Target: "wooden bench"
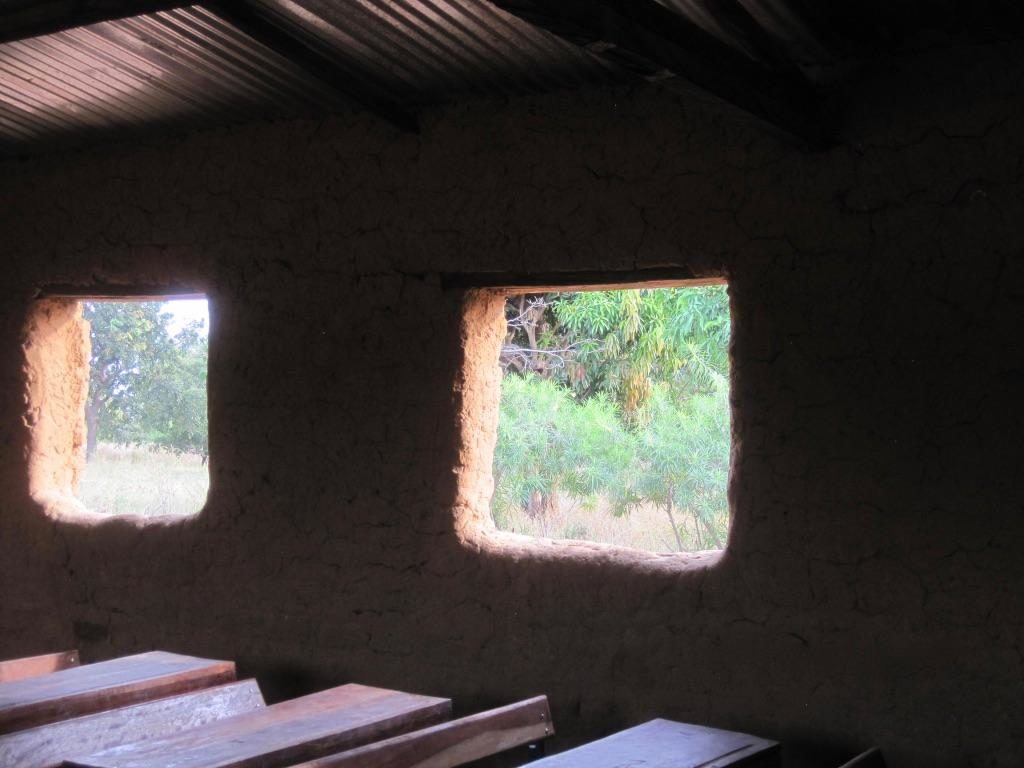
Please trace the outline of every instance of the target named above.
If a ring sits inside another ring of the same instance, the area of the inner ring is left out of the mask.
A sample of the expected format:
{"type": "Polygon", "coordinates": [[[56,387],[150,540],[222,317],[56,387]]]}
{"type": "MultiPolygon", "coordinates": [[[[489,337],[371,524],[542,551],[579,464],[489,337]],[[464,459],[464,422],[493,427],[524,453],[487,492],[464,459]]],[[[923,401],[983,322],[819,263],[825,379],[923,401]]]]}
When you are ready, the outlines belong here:
{"type": "Polygon", "coordinates": [[[338,754],[303,763],[293,768],[451,768],[523,745],[538,741],[554,734],[547,697],[541,696],[373,743],[338,754]]]}
{"type": "Polygon", "coordinates": [[[0,683],[12,682],[18,680],[26,679],[77,666],[80,658],[77,650],[70,650],[61,652],[22,658],[0,661],[0,683]]]}
{"type": "Polygon", "coordinates": [[[531,763],[531,768],[624,768],[641,765],[651,768],[778,768],[780,757],[779,743],[746,734],[665,720],[657,719],[557,755],[531,763]]]}
{"type": "Polygon", "coordinates": [[[203,659],[162,652],[150,652],[64,670],[40,676],[0,684],[0,735],[6,733],[154,699],[234,681],[236,668],[233,662],[203,659]]]}
{"type": "Polygon", "coordinates": [[[313,759],[443,721],[450,716],[450,700],[350,684],[278,704],[250,713],[222,720],[171,736],[117,747],[86,756],[76,756],[64,764],[79,768],[166,768],[172,757],[174,768],[275,768],[313,759]]]}
{"type": "Polygon", "coordinates": [[[65,760],[81,754],[99,751],[123,744],[169,735],[264,707],[264,700],[255,680],[247,680],[170,697],[49,724],[0,736],[0,766],[17,766],[21,768],[56,768],[65,760]]]}

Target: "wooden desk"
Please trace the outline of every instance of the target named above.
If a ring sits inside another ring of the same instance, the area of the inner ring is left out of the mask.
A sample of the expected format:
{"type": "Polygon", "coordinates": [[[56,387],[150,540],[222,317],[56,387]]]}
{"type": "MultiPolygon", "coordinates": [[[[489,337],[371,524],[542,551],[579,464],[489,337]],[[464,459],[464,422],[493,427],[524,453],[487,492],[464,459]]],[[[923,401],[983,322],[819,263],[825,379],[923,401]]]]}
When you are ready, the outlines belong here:
{"type": "Polygon", "coordinates": [[[266,706],[255,680],[247,680],[176,695],[26,729],[0,736],[0,766],[16,766],[20,768],[58,768],[65,759],[78,755],[97,752],[127,743],[166,736],[203,725],[216,720],[248,712],[266,706]]]}
{"type": "Polygon", "coordinates": [[[624,768],[636,766],[647,768],[776,768],[780,763],[778,743],[746,734],[665,720],[656,719],[605,738],[530,764],[532,768],[624,768]]]}
{"type": "Polygon", "coordinates": [[[150,652],[64,670],[36,677],[0,684],[0,734],[10,732],[233,681],[235,677],[234,662],[203,659],[163,652],[150,652]]]}
{"type": "Polygon", "coordinates": [[[87,768],[166,768],[173,763],[174,768],[275,768],[313,759],[443,721],[450,716],[451,700],[417,695],[353,684],[349,684],[278,704],[247,714],[225,719],[171,736],[113,748],[88,756],[75,757],[64,764],[68,767],[87,768]]]}
{"type": "Polygon", "coordinates": [[[423,729],[403,734],[300,764],[290,768],[454,768],[517,747],[542,740],[554,733],[547,698],[539,696],[499,708],[486,711],[423,729]]]}

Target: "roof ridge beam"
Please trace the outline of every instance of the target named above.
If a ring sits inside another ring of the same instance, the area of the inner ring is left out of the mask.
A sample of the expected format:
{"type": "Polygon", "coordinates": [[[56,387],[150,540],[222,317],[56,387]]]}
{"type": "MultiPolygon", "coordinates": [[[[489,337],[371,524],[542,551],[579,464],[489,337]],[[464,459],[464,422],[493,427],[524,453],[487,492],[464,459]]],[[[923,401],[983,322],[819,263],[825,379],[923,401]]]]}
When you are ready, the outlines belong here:
{"type": "Polygon", "coordinates": [[[509,13],[651,80],[673,74],[682,77],[706,91],[780,129],[806,147],[818,149],[828,145],[818,114],[818,98],[807,80],[770,70],[706,31],[689,18],[652,0],[489,0],[495,5],[509,13]]]}

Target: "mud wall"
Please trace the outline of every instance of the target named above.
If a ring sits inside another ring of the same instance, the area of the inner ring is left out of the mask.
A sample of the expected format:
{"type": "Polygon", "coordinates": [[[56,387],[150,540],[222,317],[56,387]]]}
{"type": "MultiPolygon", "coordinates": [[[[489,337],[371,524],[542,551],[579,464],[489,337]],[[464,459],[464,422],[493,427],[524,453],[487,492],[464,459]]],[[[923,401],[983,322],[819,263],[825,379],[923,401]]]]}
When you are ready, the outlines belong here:
{"type": "Polygon", "coordinates": [[[826,153],[802,154],[751,124],[655,89],[591,91],[445,109],[426,116],[421,136],[402,135],[366,117],[252,126],[157,143],[10,162],[0,168],[0,533],[0,656],[79,646],[87,661],[154,647],[238,660],[276,696],[349,680],[449,695],[468,708],[546,691],[565,744],[657,715],[752,731],[786,740],[794,766],[815,744],[842,750],[879,743],[895,767],[1020,766],[1024,752],[1021,625],[1024,599],[1020,317],[1024,299],[1022,58],[1013,50],[987,49],[902,64],[844,95],[838,105],[847,141],[826,153]],[[729,278],[734,314],[732,536],[723,556],[685,559],[629,554],[598,547],[522,544],[491,535],[482,521],[494,414],[495,303],[451,286],[453,276],[602,271],[612,278],[663,267],[729,278]],[[27,397],[25,344],[38,290],[50,285],[184,287],[209,293],[213,312],[210,367],[211,489],[207,507],[186,522],[92,521],[65,515],[30,494],[34,423],[27,397]]]}

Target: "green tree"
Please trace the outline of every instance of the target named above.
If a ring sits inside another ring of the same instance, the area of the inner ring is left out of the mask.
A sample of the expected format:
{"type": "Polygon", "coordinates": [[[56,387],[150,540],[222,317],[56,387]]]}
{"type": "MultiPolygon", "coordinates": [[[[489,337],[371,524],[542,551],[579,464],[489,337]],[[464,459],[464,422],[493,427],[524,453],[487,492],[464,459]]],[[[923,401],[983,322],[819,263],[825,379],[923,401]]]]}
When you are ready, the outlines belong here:
{"type": "Polygon", "coordinates": [[[173,337],[168,328],[173,315],[162,311],[159,302],[86,302],[83,312],[90,325],[91,356],[89,393],[86,405],[87,457],[92,457],[98,441],[151,445],[176,452],[207,453],[206,407],[206,377],[207,339],[201,332],[200,324],[194,323],[173,337]]]}
{"type": "Polygon", "coordinates": [[[640,495],[663,509],[668,517],[678,550],[722,548],[728,528],[728,507],[726,495],[730,447],[727,389],[723,384],[710,393],[698,393],[684,399],[675,397],[668,386],[663,383],[656,387],[649,399],[638,433],[637,461],[634,468],[636,485],[640,495]]]}
{"type": "Polygon", "coordinates": [[[196,324],[185,328],[169,340],[151,374],[140,381],[139,396],[141,416],[136,442],[147,444],[177,453],[198,453],[205,457],[208,451],[207,426],[207,376],[208,340],[196,324]]]}
{"type": "Polygon", "coordinates": [[[667,382],[676,389],[709,392],[727,376],[729,325],[728,298],[724,285],[697,288],[671,288],[583,292],[561,295],[553,303],[553,312],[564,332],[562,336],[574,351],[566,367],[567,380],[582,398],[603,391],[616,398],[627,414],[633,415],[645,405],[658,383],[667,382]]]}
{"type": "Polygon", "coordinates": [[[560,493],[593,508],[603,498],[617,515],[626,513],[637,504],[654,503],[667,512],[678,549],[722,547],[729,524],[725,491],[729,456],[728,364],[729,317],[728,296],[724,286],[626,290],[512,296],[506,304],[507,332],[501,358],[505,373],[495,460],[496,490],[492,510],[499,528],[517,505],[536,517],[552,510],[560,493]]]}
{"type": "Polygon", "coordinates": [[[506,521],[507,510],[518,506],[534,517],[547,514],[557,504],[558,494],[565,493],[592,507],[602,497],[609,500],[620,514],[635,500],[629,479],[629,470],[634,460],[635,438],[624,426],[615,406],[607,397],[596,397],[584,403],[577,402],[570,391],[558,383],[533,374],[523,376],[510,376],[503,382],[499,430],[494,460],[495,492],[492,508],[500,528],[506,521]]]}

